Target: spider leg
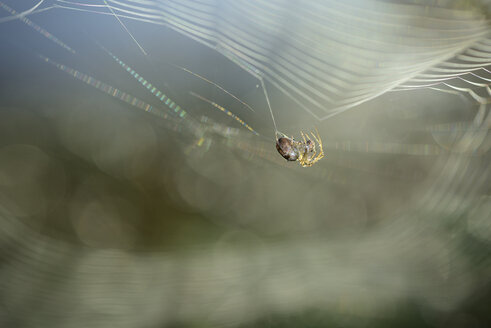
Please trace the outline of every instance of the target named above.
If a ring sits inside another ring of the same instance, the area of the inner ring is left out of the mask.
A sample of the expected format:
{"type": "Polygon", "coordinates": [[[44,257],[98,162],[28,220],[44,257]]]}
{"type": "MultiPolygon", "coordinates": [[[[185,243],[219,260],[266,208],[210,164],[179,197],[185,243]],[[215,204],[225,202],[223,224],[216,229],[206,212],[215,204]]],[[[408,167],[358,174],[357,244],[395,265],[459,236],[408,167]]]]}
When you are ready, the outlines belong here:
{"type": "Polygon", "coordinates": [[[318,154],[317,158],[313,158],[311,162],[311,165],[315,164],[317,162],[324,157],[324,156],[323,152],[322,152],[318,154]]]}
{"type": "Polygon", "coordinates": [[[312,133],[311,133],[314,138],[319,144],[320,151],[317,157],[318,158],[313,158],[312,163],[313,164],[315,163],[324,157],[324,153],[323,148],[322,141],[321,139],[318,131],[316,127],[317,136],[316,136],[312,133]]]}
{"type": "Polygon", "coordinates": [[[322,144],[320,136],[318,131],[316,127],[317,137],[312,131],[311,134],[313,137],[317,142],[317,143],[322,144]]]}
{"type": "Polygon", "coordinates": [[[323,147],[321,137],[316,127],[317,136],[312,132],[306,134],[301,131],[301,135],[303,139],[305,148],[305,154],[300,154],[299,159],[298,158],[299,164],[303,167],[310,167],[324,157],[323,147]],[[311,157],[307,152],[308,148],[307,141],[311,142],[312,146],[312,150],[311,157]],[[319,145],[319,152],[317,152],[316,141],[319,145]],[[312,139],[309,137],[312,136],[312,139]]]}
{"type": "Polygon", "coordinates": [[[303,138],[305,145],[307,143],[305,135],[302,130],[301,133],[301,134],[303,138]]]}
{"type": "Polygon", "coordinates": [[[313,140],[314,140],[319,144],[321,144],[321,141],[312,131],[311,134],[313,138],[313,140]]]}
{"type": "Polygon", "coordinates": [[[320,151],[318,155],[317,161],[318,160],[319,160],[324,157],[324,153],[322,145],[322,143],[319,144],[320,151]]]}
{"type": "Polygon", "coordinates": [[[310,160],[312,163],[312,164],[315,163],[316,152],[315,143],[314,144],[313,153],[310,160]]]}
{"type": "Polygon", "coordinates": [[[316,127],[317,137],[312,133],[312,135],[319,144],[319,146],[323,154],[323,147],[321,138],[317,129],[316,127]]]}
{"type": "Polygon", "coordinates": [[[322,140],[318,131],[316,127],[316,130],[318,138],[319,144],[321,149],[323,149],[322,142],[322,140]]]}
{"type": "Polygon", "coordinates": [[[321,150],[318,155],[317,158],[312,162],[314,163],[318,161],[324,157],[324,153],[322,147],[321,150]]]}
{"type": "MultiPolygon", "coordinates": [[[[322,141],[319,139],[312,133],[312,135],[317,142],[319,146],[320,150],[319,152],[319,156],[322,158],[324,154],[323,152],[322,141]]],[[[314,148],[316,151],[316,146],[314,142],[314,148]]]]}

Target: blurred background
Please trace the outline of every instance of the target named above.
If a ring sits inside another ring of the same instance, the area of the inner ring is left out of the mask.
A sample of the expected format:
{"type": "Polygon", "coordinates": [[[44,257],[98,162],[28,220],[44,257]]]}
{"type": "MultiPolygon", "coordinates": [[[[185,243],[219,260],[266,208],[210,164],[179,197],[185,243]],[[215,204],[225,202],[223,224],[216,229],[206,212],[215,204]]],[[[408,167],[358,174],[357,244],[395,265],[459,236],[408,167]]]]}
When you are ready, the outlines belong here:
{"type": "Polygon", "coordinates": [[[491,323],[491,214],[490,159],[491,41],[489,1],[328,1],[307,3],[292,1],[124,1],[0,0],[0,327],[488,327],[491,323]],[[275,150],[275,129],[263,88],[264,82],[278,130],[295,137],[318,128],[326,157],[309,169],[285,160],[275,150]],[[194,96],[193,92],[225,108],[230,114],[194,96]],[[244,102],[247,106],[202,78],[213,81],[244,102]]]}

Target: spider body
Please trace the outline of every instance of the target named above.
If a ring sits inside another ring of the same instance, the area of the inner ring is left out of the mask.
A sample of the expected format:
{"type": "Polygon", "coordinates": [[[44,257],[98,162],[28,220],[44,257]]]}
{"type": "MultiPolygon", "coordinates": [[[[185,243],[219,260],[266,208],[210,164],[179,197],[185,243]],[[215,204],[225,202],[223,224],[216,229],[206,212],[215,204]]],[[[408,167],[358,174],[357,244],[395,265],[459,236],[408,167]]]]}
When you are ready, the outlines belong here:
{"type": "Polygon", "coordinates": [[[318,132],[317,130],[317,136],[312,133],[313,141],[308,134],[301,133],[303,141],[297,141],[292,137],[290,138],[284,135],[276,140],[276,148],[282,157],[289,161],[298,161],[301,166],[305,167],[309,167],[324,157],[324,154],[321,139],[318,132]],[[320,149],[318,153],[316,150],[316,145],[313,139],[318,143],[320,149]]]}

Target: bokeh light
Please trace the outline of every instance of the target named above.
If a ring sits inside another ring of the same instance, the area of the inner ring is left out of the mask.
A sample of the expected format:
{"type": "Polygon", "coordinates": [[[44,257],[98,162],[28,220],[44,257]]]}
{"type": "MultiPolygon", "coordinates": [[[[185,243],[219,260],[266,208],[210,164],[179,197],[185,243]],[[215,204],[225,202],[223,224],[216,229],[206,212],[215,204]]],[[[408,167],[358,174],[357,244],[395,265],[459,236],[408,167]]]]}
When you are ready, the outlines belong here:
{"type": "Polygon", "coordinates": [[[487,1],[318,1],[310,3],[230,1],[80,1],[62,0],[28,1],[0,0],[0,12],[0,116],[0,327],[486,327],[490,325],[491,280],[490,111],[491,52],[490,5],[487,1]],[[320,130],[326,157],[308,169],[286,161],[275,151],[275,127],[298,139],[302,132],[320,130]],[[227,93],[197,74],[225,88],[227,93]]]}

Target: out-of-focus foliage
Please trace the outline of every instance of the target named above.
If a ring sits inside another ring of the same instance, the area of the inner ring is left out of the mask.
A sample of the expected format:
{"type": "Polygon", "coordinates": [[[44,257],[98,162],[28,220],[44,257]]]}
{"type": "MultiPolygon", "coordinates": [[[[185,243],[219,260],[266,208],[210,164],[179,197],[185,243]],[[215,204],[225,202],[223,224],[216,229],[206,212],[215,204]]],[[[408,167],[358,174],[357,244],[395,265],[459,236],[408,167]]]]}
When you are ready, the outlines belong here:
{"type": "MultiPolygon", "coordinates": [[[[0,78],[0,327],[169,327],[173,326],[294,327],[487,327],[488,319],[491,236],[489,85],[489,3],[473,1],[336,1],[316,2],[252,1],[107,1],[113,12],[100,1],[45,1],[32,13],[14,20],[0,20],[0,78]],[[279,128],[296,137],[316,124],[323,139],[326,158],[307,170],[284,160],[276,151],[268,108],[258,78],[265,78],[279,128]],[[223,85],[254,108],[254,113],[220,91],[168,63],[184,66],[223,85]],[[189,95],[190,91],[202,94],[241,118],[262,135],[254,135],[233,117],[189,95]],[[354,105],[359,100],[362,104],[340,115],[341,107],[354,105]],[[110,49],[130,70],[102,50],[110,49]],[[322,122],[313,119],[334,113],[340,114],[322,122]],[[149,54],[143,56],[128,31],[149,54]],[[367,101],[388,88],[398,90],[367,101]]],[[[3,0],[15,13],[3,10],[7,19],[36,5],[3,0]]]]}

